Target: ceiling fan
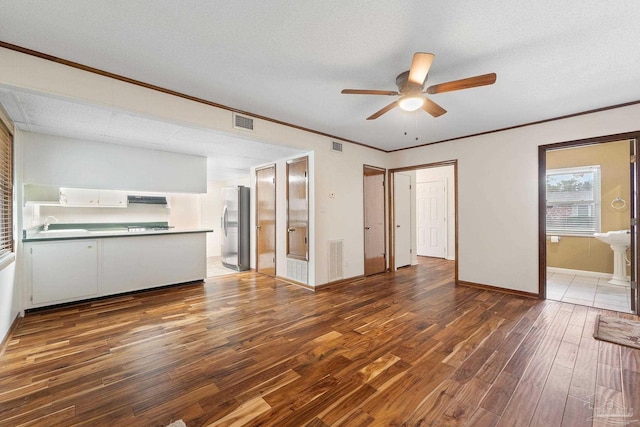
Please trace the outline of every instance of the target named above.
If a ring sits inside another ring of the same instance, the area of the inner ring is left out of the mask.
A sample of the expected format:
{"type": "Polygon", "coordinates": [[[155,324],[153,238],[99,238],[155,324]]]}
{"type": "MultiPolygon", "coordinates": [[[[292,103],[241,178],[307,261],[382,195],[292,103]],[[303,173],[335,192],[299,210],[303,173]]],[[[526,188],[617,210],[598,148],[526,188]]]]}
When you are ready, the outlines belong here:
{"type": "Polygon", "coordinates": [[[431,53],[415,52],[410,69],[400,74],[396,78],[397,91],[350,89],[342,89],[341,94],[385,95],[392,96],[400,96],[400,98],[381,109],[367,118],[367,120],[374,120],[394,108],[399,107],[406,111],[414,111],[421,108],[434,117],[438,117],[444,114],[446,110],[428,98],[424,94],[435,94],[494,84],[496,80],[496,73],[491,73],[429,86],[425,92],[424,88],[429,70],[435,56],[431,53]]]}

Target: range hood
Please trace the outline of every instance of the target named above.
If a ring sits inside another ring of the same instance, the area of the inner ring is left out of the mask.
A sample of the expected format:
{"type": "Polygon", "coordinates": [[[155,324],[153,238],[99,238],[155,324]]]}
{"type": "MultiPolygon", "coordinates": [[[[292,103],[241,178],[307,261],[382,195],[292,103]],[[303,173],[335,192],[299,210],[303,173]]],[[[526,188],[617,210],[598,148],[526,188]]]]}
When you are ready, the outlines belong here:
{"type": "Polygon", "coordinates": [[[128,195],[128,204],[148,204],[163,205],[167,205],[167,200],[165,196],[146,196],[132,195],[128,195]]]}

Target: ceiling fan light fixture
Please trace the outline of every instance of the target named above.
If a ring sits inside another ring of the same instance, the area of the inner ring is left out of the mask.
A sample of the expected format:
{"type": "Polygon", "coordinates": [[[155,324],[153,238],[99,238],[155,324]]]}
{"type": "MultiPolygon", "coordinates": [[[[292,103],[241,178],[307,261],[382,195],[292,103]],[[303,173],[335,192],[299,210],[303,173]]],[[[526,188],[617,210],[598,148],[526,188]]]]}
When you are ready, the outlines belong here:
{"type": "Polygon", "coordinates": [[[405,111],[415,111],[419,109],[423,106],[425,102],[425,98],[421,96],[417,95],[411,95],[401,98],[398,102],[398,104],[401,109],[405,111]]]}

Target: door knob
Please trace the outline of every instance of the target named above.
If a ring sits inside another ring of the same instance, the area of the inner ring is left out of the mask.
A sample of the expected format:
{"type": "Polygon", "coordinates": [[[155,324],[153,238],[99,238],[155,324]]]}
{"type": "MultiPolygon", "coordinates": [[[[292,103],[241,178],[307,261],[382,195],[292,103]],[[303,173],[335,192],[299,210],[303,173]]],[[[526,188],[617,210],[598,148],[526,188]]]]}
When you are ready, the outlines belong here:
{"type": "Polygon", "coordinates": [[[262,227],[263,226],[257,225],[256,228],[258,230],[260,230],[262,227]]]}
{"type": "Polygon", "coordinates": [[[369,227],[365,227],[365,230],[369,230],[371,228],[369,227]]]}
{"type": "Polygon", "coordinates": [[[396,225],[397,228],[400,228],[400,225],[396,225]]]}
{"type": "Polygon", "coordinates": [[[295,231],[295,228],[287,228],[289,229],[286,231],[291,232],[295,231]]]}

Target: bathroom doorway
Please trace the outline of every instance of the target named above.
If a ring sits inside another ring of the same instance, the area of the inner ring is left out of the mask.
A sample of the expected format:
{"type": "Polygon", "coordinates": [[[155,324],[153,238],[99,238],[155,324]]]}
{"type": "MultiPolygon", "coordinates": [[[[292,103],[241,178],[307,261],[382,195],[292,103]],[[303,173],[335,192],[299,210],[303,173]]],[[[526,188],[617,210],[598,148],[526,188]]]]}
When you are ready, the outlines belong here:
{"type": "Polygon", "coordinates": [[[540,294],[545,298],[598,308],[630,313],[637,313],[638,299],[637,293],[636,228],[632,220],[636,215],[638,201],[636,195],[638,176],[634,159],[637,148],[637,135],[626,134],[543,146],[539,150],[540,173],[540,294]]]}

